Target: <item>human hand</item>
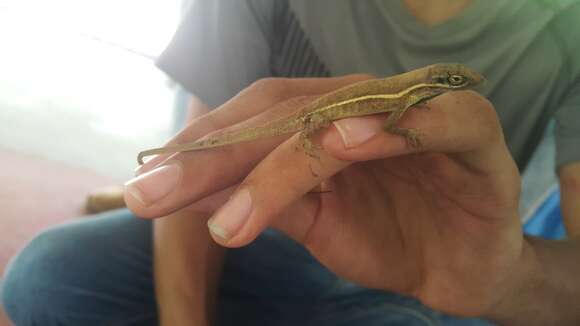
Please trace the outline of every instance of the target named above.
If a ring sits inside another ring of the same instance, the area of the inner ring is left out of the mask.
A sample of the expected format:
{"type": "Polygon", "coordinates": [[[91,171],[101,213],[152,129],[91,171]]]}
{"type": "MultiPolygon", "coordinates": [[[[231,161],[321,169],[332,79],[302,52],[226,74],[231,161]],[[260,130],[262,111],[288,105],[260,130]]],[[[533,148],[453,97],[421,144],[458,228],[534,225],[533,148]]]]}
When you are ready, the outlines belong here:
{"type": "MultiPolygon", "coordinates": [[[[519,262],[527,246],[523,238],[517,210],[520,176],[505,144],[499,122],[491,104],[474,91],[448,92],[427,102],[428,110],[410,110],[398,124],[405,128],[415,128],[421,131],[423,147],[410,148],[402,137],[381,132],[384,115],[345,119],[319,133],[313,140],[324,148],[317,159],[295,150],[299,137],[279,137],[199,152],[181,153],[153,158],[141,168],[142,176],[128,184],[125,198],[129,206],[137,215],[149,218],[163,216],[188,205],[194,209],[211,211],[222,205],[210,221],[214,239],[226,247],[237,247],[250,243],[268,225],[280,229],[305,246],[320,262],[339,275],[368,287],[395,291],[416,297],[432,308],[459,315],[476,316],[487,313],[512,289],[519,262]],[[321,192],[310,192],[320,185],[321,192]],[[232,198],[222,206],[235,188],[232,198]]],[[[174,144],[192,141],[208,133],[225,128],[240,128],[295,111],[313,98],[367,77],[349,76],[343,78],[279,80],[260,81],[218,109],[196,120],[174,139],[174,144]]]]}

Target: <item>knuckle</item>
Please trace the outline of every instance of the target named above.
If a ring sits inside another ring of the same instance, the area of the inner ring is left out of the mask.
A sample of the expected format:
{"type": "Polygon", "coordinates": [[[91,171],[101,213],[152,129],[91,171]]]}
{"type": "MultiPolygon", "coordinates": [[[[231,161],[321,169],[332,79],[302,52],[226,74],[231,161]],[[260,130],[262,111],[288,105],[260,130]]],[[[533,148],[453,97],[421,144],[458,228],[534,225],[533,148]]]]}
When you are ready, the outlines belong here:
{"type": "Polygon", "coordinates": [[[287,88],[288,80],[285,78],[268,77],[266,78],[259,79],[252,83],[248,89],[248,91],[254,93],[256,92],[266,96],[269,96],[273,98],[281,98],[287,88]]]}
{"type": "Polygon", "coordinates": [[[295,108],[298,107],[303,107],[309,104],[317,98],[319,97],[317,96],[297,96],[290,98],[281,103],[283,106],[295,108]]]}
{"type": "Polygon", "coordinates": [[[352,79],[357,81],[361,81],[379,78],[375,75],[366,73],[357,73],[355,74],[351,74],[346,76],[352,79]]]}
{"type": "Polygon", "coordinates": [[[474,128],[476,128],[477,132],[481,136],[481,140],[485,142],[496,142],[503,139],[503,130],[496,110],[492,102],[477,92],[469,90],[460,93],[464,98],[463,102],[471,104],[463,107],[471,109],[469,113],[471,116],[471,120],[474,124],[474,128]]]}
{"type": "Polygon", "coordinates": [[[485,120],[486,124],[490,127],[495,128],[501,128],[500,122],[495,108],[491,102],[486,98],[477,93],[470,91],[470,94],[473,98],[473,102],[477,104],[477,108],[478,108],[483,120],[485,120]]]}
{"type": "Polygon", "coordinates": [[[451,145],[455,148],[471,149],[481,146],[485,146],[503,141],[503,133],[500,121],[493,105],[490,101],[478,93],[470,90],[464,91],[455,91],[446,93],[445,96],[438,97],[433,100],[435,107],[439,109],[427,113],[432,115],[429,121],[433,123],[429,133],[436,135],[438,139],[447,145],[451,145]]]}

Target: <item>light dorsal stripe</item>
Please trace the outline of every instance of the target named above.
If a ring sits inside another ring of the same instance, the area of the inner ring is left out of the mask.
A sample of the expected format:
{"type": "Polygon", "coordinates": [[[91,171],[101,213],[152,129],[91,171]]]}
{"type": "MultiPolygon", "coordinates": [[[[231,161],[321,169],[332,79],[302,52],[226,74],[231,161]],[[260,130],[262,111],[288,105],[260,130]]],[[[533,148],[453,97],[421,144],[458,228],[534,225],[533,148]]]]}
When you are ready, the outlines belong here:
{"type": "Polygon", "coordinates": [[[425,87],[428,88],[436,88],[434,87],[443,88],[453,88],[449,85],[440,83],[419,83],[403,90],[397,93],[389,94],[385,94],[365,95],[335,103],[329,105],[316,110],[316,111],[312,113],[319,113],[341,106],[358,102],[369,100],[378,99],[382,99],[386,100],[391,99],[399,99],[413,91],[417,89],[425,87]]]}

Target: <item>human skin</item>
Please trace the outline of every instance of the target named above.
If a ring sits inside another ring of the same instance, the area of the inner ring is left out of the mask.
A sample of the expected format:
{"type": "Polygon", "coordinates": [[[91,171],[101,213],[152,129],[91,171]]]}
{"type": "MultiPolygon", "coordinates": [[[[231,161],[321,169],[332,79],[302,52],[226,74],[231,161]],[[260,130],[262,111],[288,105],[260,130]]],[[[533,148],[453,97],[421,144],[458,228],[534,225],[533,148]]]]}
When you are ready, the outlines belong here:
{"type": "Polygon", "coordinates": [[[158,305],[159,320],[161,325],[209,325],[214,314],[216,296],[225,250],[211,239],[206,226],[207,214],[199,213],[185,209],[154,221],[153,235],[154,251],[154,269],[156,296],[156,301],[158,305]]]}
{"type": "MultiPolygon", "coordinates": [[[[217,242],[227,247],[237,247],[250,243],[266,226],[276,227],[304,245],[321,263],[339,275],[367,287],[394,291],[416,297],[432,308],[452,314],[467,316],[483,316],[501,322],[530,325],[550,323],[571,324],[578,321],[578,312],[564,303],[576,301],[580,295],[579,283],[575,276],[580,270],[578,245],[574,240],[558,243],[523,237],[518,210],[519,176],[516,166],[504,142],[502,130],[492,105],[475,92],[461,91],[444,94],[428,102],[429,110],[410,110],[399,126],[416,128],[422,132],[423,148],[409,148],[403,138],[380,131],[384,115],[341,120],[318,135],[314,140],[322,147],[319,160],[296,150],[297,137],[268,139],[219,149],[154,158],[143,167],[141,177],[129,183],[126,198],[129,207],[140,216],[155,218],[188,206],[192,208],[202,197],[207,202],[215,193],[214,204],[225,200],[223,191],[232,186],[237,188],[232,198],[214,214],[211,223],[227,232],[228,238],[212,235],[217,242]],[[173,188],[156,202],[147,196],[149,189],[168,179],[166,171],[177,171],[179,176],[173,188]],[[324,193],[309,193],[320,183],[324,193]],[[350,140],[345,147],[344,137],[350,140]]],[[[297,110],[312,97],[366,77],[352,76],[340,78],[314,79],[269,79],[258,82],[218,109],[196,120],[173,141],[185,142],[222,128],[256,117],[254,122],[271,119],[273,112],[281,113],[297,110]]]]}
{"type": "MultiPolygon", "coordinates": [[[[505,294],[493,308],[488,309],[487,313],[491,318],[511,324],[524,324],[529,325],[550,323],[577,324],[573,309],[567,311],[568,302],[576,302],[578,294],[577,274],[579,268],[577,264],[578,246],[574,240],[559,242],[549,242],[531,238],[523,239],[521,233],[514,231],[511,222],[507,238],[514,237],[513,241],[521,244],[523,255],[521,259],[527,261],[512,272],[516,275],[506,285],[505,294]],[[527,321],[524,317],[530,317],[535,320],[527,321]],[[526,287],[522,284],[535,285],[526,287]]],[[[163,266],[165,278],[175,280],[175,275],[198,275],[199,280],[211,279],[210,275],[219,271],[219,263],[211,262],[205,253],[207,234],[205,223],[206,216],[216,208],[226,199],[232,189],[226,189],[218,195],[211,195],[205,199],[203,204],[193,204],[174,213],[171,218],[156,221],[157,234],[162,234],[156,240],[158,246],[165,247],[163,259],[172,261],[171,264],[156,264],[156,279],[158,266],[163,266]],[[183,246],[163,245],[164,241],[172,241],[183,246]],[[162,223],[172,224],[171,227],[157,228],[162,223]],[[187,263],[193,256],[196,260],[196,264],[187,263]],[[190,244],[192,238],[197,239],[195,245],[190,244]],[[209,213],[199,213],[200,209],[209,213]],[[181,274],[180,269],[188,271],[181,274]]],[[[209,282],[207,287],[198,284],[192,280],[182,278],[181,282],[172,282],[158,299],[163,316],[176,317],[167,324],[176,325],[190,325],[195,318],[195,325],[207,324],[206,307],[211,306],[212,290],[216,285],[209,282]],[[189,286],[193,288],[192,293],[201,294],[180,296],[181,290],[189,286]]],[[[562,210],[569,235],[580,236],[580,205],[576,198],[580,198],[580,163],[564,166],[560,171],[562,210]]],[[[470,1],[458,1],[404,0],[410,12],[421,22],[429,26],[445,21],[468,5],[470,1]]],[[[256,112],[245,102],[238,97],[235,103],[245,108],[230,117],[218,117],[215,128],[208,124],[195,124],[196,130],[190,129],[173,141],[183,142],[192,140],[213,130],[250,117],[265,108],[259,106],[256,112]]],[[[175,199],[165,198],[155,207],[145,207],[129,198],[130,205],[135,211],[152,217],[182,207],[188,200],[177,203],[175,199]]],[[[301,220],[292,225],[296,214],[303,213],[300,209],[289,209],[272,220],[272,224],[287,230],[296,237],[299,232],[301,220]]],[[[263,81],[254,86],[256,97],[263,91],[267,92],[277,87],[263,81]]],[[[309,90],[301,89],[276,98],[283,100],[293,96],[314,95],[309,90]]],[[[163,162],[167,157],[158,157],[141,169],[142,173],[163,162]]],[[[326,141],[324,149],[332,153],[333,146],[341,146],[340,142],[334,143],[326,141]]],[[[363,151],[351,158],[356,162],[366,160],[363,151]]],[[[268,178],[268,170],[263,168],[260,173],[253,179],[268,178]]],[[[236,246],[235,241],[249,241],[242,235],[226,246],[236,246]]],[[[336,140],[336,132],[331,129],[327,138],[336,140]]],[[[322,93],[330,91],[321,86],[312,88],[322,93]]],[[[355,155],[356,147],[347,154],[338,151],[337,155],[355,155]]],[[[278,178],[279,183],[285,186],[293,186],[293,179],[285,184],[278,178]]],[[[341,233],[350,234],[348,227],[340,227],[341,233]]],[[[494,272],[492,263],[482,272],[494,272]]],[[[192,107],[201,107],[200,102],[194,101],[192,107]]],[[[453,269],[443,264],[442,270],[453,269]]],[[[276,177],[280,171],[270,171],[276,177]]],[[[331,233],[332,229],[318,233],[331,233]]],[[[223,239],[216,238],[219,243],[224,243],[223,239]]],[[[478,265],[473,265],[469,270],[476,269],[478,265]]],[[[257,98],[255,103],[260,104],[261,100],[257,98]]],[[[436,305],[441,300],[434,299],[436,305]]],[[[266,148],[262,153],[268,153],[266,148]]]]}
{"type": "MultiPolygon", "coordinates": [[[[156,220],[154,224],[155,266],[155,281],[161,325],[196,325],[200,326],[208,324],[215,304],[215,294],[221,265],[220,261],[225,252],[216,247],[209,241],[208,232],[205,223],[206,214],[187,209],[183,209],[165,218],[156,220]],[[210,254],[215,256],[211,259],[210,254]]],[[[462,1],[454,0],[444,7],[440,0],[437,6],[427,7],[423,1],[417,2],[407,1],[410,11],[417,16],[419,20],[428,25],[435,24],[455,14],[463,8],[469,1],[462,1]]],[[[208,108],[193,96],[189,108],[190,118],[195,117],[207,112],[208,108]]]]}
{"type": "MultiPolygon", "coordinates": [[[[182,325],[195,326],[210,325],[215,312],[215,305],[219,280],[225,252],[225,248],[212,241],[206,223],[212,209],[199,205],[185,208],[154,221],[153,226],[154,271],[156,298],[160,324],[176,326],[182,325]]],[[[187,122],[209,112],[209,108],[196,98],[192,97],[187,108],[187,122]]]]}

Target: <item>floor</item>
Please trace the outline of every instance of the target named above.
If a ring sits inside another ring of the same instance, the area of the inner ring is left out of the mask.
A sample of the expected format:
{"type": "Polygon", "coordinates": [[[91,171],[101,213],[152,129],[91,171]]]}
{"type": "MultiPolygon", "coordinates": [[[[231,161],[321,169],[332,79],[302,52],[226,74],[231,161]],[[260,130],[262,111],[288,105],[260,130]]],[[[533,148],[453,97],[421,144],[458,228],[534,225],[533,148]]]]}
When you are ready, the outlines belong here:
{"type": "MultiPolygon", "coordinates": [[[[109,0],[99,2],[58,0],[47,4],[37,1],[5,1],[0,1],[0,158],[0,278],[9,258],[39,231],[56,224],[84,215],[84,199],[86,194],[100,187],[123,182],[133,175],[137,151],[160,145],[172,134],[174,88],[163,73],[154,67],[153,57],[161,50],[172,34],[178,19],[179,1],[149,1],[145,3],[133,0],[120,2],[109,0]],[[131,24],[126,23],[128,14],[131,18],[131,24]]],[[[0,326],[10,325],[0,307],[0,326]]]]}

